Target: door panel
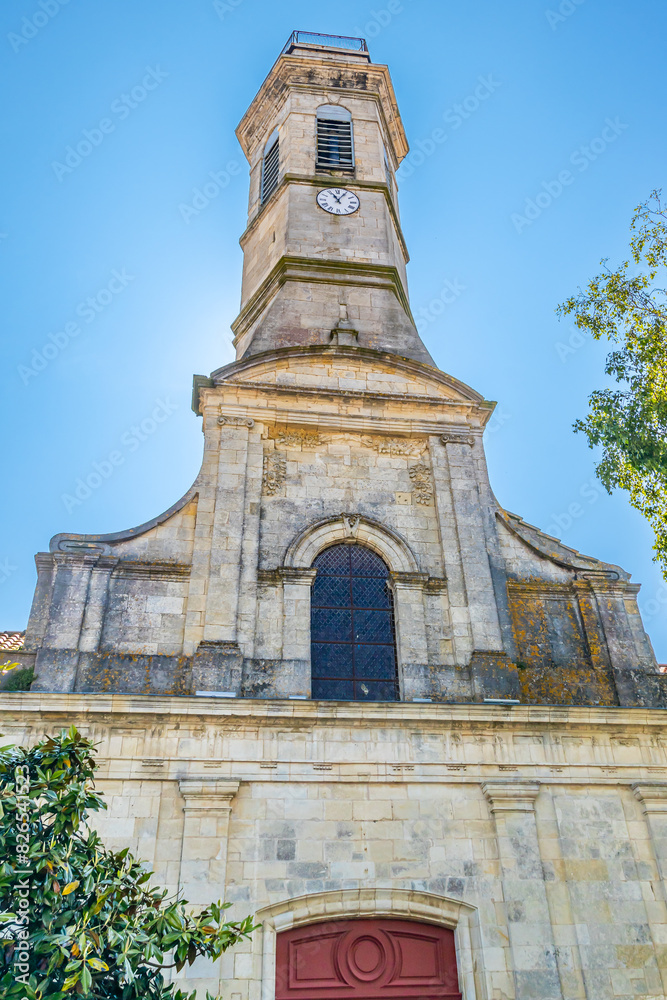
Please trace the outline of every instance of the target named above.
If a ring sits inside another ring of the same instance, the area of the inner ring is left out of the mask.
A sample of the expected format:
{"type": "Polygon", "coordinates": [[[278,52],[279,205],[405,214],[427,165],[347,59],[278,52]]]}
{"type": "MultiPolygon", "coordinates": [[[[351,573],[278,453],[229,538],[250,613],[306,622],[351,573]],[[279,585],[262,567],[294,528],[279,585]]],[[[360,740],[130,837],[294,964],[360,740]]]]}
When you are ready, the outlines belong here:
{"type": "Polygon", "coordinates": [[[460,1000],[453,930],[432,925],[400,920],[382,919],[346,920],[311,925],[281,933],[277,939],[277,967],[276,1000],[380,1000],[387,997],[396,1000],[460,1000]]]}

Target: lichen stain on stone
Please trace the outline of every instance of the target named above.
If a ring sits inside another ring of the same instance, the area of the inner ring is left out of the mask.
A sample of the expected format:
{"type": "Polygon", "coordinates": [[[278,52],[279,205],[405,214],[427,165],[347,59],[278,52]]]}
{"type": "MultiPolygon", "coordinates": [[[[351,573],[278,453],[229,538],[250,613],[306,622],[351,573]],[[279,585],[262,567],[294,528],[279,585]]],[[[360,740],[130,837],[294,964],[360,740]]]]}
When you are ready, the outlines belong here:
{"type": "Polygon", "coordinates": [[[522,700],[526,704],[603,705],[617,705],[618,700],[603,649],[599,641],[600,623],[585,593],[580,594],[568,585],[545,585],[542,580],[511,581],[508,588],[513,631],[517,652],[522,700]]]}

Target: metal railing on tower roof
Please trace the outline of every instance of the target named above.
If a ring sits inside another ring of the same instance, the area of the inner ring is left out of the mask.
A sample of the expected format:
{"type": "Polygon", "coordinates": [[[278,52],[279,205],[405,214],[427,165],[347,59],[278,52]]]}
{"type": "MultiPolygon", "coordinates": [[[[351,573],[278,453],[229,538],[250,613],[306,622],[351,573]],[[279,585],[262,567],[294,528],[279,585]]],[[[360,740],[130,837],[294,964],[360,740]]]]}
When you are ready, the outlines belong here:
{"type": "Polygon", "coordinates": [[[300,31],[293,31],[280,55],[289,53],[295,45],[301,44],[344,49],[368,53],[368,48],[365,39],[346,36],[331,35],[300,31]]]}

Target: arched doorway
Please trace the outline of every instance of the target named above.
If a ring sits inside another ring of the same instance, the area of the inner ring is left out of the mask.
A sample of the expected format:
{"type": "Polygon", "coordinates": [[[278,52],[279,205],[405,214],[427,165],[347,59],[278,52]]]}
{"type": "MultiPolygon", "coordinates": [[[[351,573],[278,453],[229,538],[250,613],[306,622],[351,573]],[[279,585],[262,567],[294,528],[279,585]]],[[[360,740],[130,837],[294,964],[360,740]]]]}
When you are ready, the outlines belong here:
{"type": "Polygon", "coordinates": [[[395,701],[398,696],[393,604],[388,567],[378,555],[363,545],[342,543],[327,548],[314,559],[313,566],[317,571],[311,593],[311,662],[313,699],[370,701],[395,701]]]}
{"type": "Polygon", "coordinates": [[[287,930],[277,936],[276,967],[276,1000],[385,1000],[461,1000],[456,960],[454,933],[451,929],[407,920],[374,918],[333,921],[287,930]]]}

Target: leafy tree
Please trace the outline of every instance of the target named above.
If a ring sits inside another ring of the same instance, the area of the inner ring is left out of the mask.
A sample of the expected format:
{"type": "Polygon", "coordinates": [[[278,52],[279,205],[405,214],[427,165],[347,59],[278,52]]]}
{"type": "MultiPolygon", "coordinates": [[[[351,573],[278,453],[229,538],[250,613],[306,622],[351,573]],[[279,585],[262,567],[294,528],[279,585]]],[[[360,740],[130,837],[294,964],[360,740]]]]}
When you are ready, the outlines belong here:
{"type": "Polygon", "coordinates": [[[602,455],[595,472],[609,493],[616,487],[628,491],[631,504],[647,518],[655,533],[655,559],[661,563],[663,574],[667,580],[667,293],[664,286],[667,263],[667,210],[661,200],[660,191],[653,191],[650,197],[635,210],[631,225],[631,258],[612,270],[602,260],[603,272],[593,279],[585,290],[568,299],[556,309],[560,316],[573,315],[576,326],[598,339],[606,337],[619,346],[607,356],[605,372],[617,382],[617,387],[594,390],[589,399],[589,411],[585,419],[576,421],[574,428],[587,436],[590,447],[601,446],[602,455]]]}
{"type": "Polygon", "coordinates": [[[0,751],[0,994],[6,1000],[63,1000],[75,996],[93,1000],[186,1000],[186,995],[164,980],[165,969],[179,970],[202,955],[214,960],[253,930],[251,917],[236,923],[221,922],[226,904],[215,903],[195,915],[188,912],[186,900],[167,897],[167,890],[149,885],[151,873],[127,851],[110,852],[85,822],[90,813],[107,807],[94,788],[95,746],[73,728],[57,737],[44,739],[31,748],[3,747],[0,751]]]}

